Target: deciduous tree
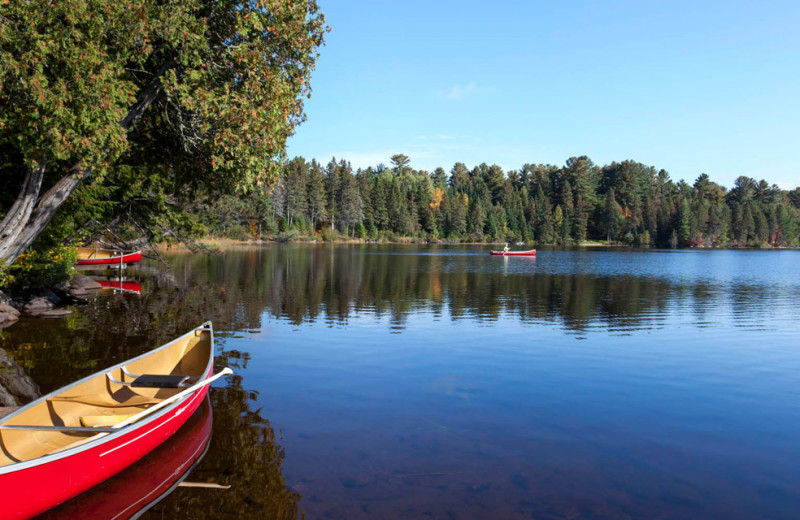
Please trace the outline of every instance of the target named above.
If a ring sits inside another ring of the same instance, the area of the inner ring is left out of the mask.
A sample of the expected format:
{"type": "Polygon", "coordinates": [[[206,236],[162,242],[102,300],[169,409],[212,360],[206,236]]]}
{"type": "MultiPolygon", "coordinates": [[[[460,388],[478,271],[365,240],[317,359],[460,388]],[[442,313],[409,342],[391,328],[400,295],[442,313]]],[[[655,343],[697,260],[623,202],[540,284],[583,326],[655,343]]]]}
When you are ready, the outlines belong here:
{"type": "Polygon", "coordinates": [[[309,80],[325,30],[324,19],[314,0],[289,0],[280,2],[220,0],[184,0],[180,2],[79,0],[59,1],[32,0],[0,3],[0,169],[8,189],[18,188],[16,199],[1,201],[4,217],[0,226],[0,259],[11,262],[30,245],[80,185],[102,183],[116,166],[123,163],[139,174],[170,179],[162,185],[174,194],[204,186],[208,191],[233,192],[276,178],[287,138],[304,118],[302,99],[309,94],[309,80]]]}

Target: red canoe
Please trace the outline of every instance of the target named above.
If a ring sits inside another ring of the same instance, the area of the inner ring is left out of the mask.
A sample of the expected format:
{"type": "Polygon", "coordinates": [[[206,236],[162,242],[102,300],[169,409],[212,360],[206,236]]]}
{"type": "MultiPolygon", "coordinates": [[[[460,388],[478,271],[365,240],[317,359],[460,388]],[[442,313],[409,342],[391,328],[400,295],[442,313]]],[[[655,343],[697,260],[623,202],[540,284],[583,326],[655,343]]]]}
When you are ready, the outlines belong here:
{"type": "Polygon", "coordinates": [[[142,255],[141,251],[130,252],[118,251],[108,249],[94,248],[75,248],[77,255],[77,265],[106,265],[127,264],[136,263],[142,260],[142,255]]]}
{"type": "Polygon", "coordinates": [[[122,520],[138,517],[174,490],[185,479],[204,456],[210,443],[212,428],[212,417],[210,402],[206,396],[199,408],[178,432],[155,450],[123,472],[67,502],[47,512],[36,520],[75,519],[112,520],[122,520]]]}
{"type": "Polygon", "coordinates": [[[211,382],[232,371],[226,368],[213,376],[214,343],[212,323],[208,322],[186,334],[152,351],[87,377],[36,400],[0,420],[0,519],[29,518],[53,507],[91,488],[126,469],[172,436],[196,410],[206,395],[211,382]]]}
{"type": "Polygon", "coordinates": [[[489,255],[513,256],[536,256],[536,250],[522,251],[499,251],[491,250],[489,255]]]}

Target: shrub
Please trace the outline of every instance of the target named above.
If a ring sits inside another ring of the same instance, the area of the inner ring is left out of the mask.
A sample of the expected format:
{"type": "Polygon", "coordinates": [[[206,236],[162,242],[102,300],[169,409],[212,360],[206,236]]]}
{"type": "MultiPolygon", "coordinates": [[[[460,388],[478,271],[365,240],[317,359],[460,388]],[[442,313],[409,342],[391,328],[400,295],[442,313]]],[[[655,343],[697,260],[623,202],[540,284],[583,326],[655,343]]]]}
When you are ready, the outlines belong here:
{"type": "Polygon", "coordinates": [[[67,281],[73,273],[72,267],[76,264],[76,254],[73,248],[58,247],[47,251],[29,251],[20,256],[12,265],[5,269],[0,277],[0,283],[6,283],[6,287],[13,293],[26,293],[67,281]]]}
{"type": "Polygon", "coordinates": [[[225,232],[226,237],[236,240],[245,241],[252,239],[249,228],[243,224],[237,223],[229,225],[226,234],[225,232]]]}
{"type": "Polygon", "coordinates": [[[332,230],[328,225],[322,229],[321,233],[323,241],[330,241],[337,240],[340,236],[336,230],[332,230]]]}

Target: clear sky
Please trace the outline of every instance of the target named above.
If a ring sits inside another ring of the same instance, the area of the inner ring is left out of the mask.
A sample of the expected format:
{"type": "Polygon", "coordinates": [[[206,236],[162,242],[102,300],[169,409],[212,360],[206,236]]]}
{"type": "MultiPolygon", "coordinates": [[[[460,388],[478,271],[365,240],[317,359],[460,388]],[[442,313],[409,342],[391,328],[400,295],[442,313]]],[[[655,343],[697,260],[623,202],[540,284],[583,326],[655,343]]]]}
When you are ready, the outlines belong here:
{"type": "Polygon", "coordinates": [[[313,97],[305,102],[308,119],[289,141],[288,154],[327,163],[332,157],[349,160],[355,168],[387,164],[394,153],[408,154],[415,169],[451,168],[459,160],[470,168],[483,162],[517,170],[525,163],[563,164],[570,156],[586,155],[599,165],[630,159],[668,170],[673,180],[684,179],[691,184],[702,172],[729,189],[738,175],[763,179],[787,189],[800,186],[800,1],[580,1],[318,0],[331,29],[312,78],[313,97]]]}

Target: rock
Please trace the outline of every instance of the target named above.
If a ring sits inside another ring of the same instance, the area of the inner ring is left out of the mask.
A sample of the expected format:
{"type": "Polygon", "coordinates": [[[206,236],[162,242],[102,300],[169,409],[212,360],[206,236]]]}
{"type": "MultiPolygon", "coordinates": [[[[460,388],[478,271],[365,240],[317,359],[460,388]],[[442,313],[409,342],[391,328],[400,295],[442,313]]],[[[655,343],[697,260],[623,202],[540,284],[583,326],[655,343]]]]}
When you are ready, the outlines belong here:
{"type": "Polygon", "coordinates": [[[103,287],[98,282],[94,280],[87,276],[83,275],[75,274],[69,282],[69,285],[72,290],[80,289],[87,290],[100,289],[103,287]]]}
{"type": "Polygon", "coordinates": [[[11,325],[16,322],[19,318],[20,312],[15,308],[5,303],[0,303],[0,329],[7,327],[11,325]]]}
{"type": "Polygon", "coordinates": [[[66,309],[53,309],[51,310],[43,311],[34,315],[37,317],[41,317],[56,318],[63,317],[71,315],[74,311],[66,309]]]}
{"type": "Polygon", "coordinates": [[[72,296],[78,300],[84,300],[90,293],[84,288],[78,287],[74,287],[70,286],[69,292],[72,296]]]}
{"type": "Polygon", "coordinates": [[[53,290],[47,289],[42,289],[30,297],[22,306],[22,311],[28,314],[36,315],[42,312],[47,311],[62,305],[65,303],[53,290]]]}
{"type": "MultiPolygon", "coordinates": [[[[84,303],[88,302],[84,299],[77,297],[71,286],[64,284],[58,284],[52,288],[53,292],[60,298],[60,305],[70,305],[78,303],[84,303]]],[[[85,296],[88,293],[83,289],[78,288],[77,290],[82,291],[85,296]]]]}
{"type": "Polygon", "coordinates": [[[6,327],[14,323],[19,319],[20,313],[16,308],[6,303],[0,303],[0,328],[6,327]]]}
{"type": "Polygon", "coordinates": [[[27,314],[36,315],[43,312],[51,310],[55,307],[55,304],[46,297],[37,297],[32,299],[26,303],[23,309],[27,314]]]}
{"type": "Polygon", "coordinates": [[[19,317],[20,313],[20,311],[14,307],[6,303],[0,303],[0,313],[6,313],[16,317],[19,317]]]}
{"type": "Polygon", "coordinates": [[[5,350],[0,349],[0,406],[19,406],[32,400],[40,396],[40,390],[38,386],[24,371],[18,364],[11,360],[5,350]]]}

